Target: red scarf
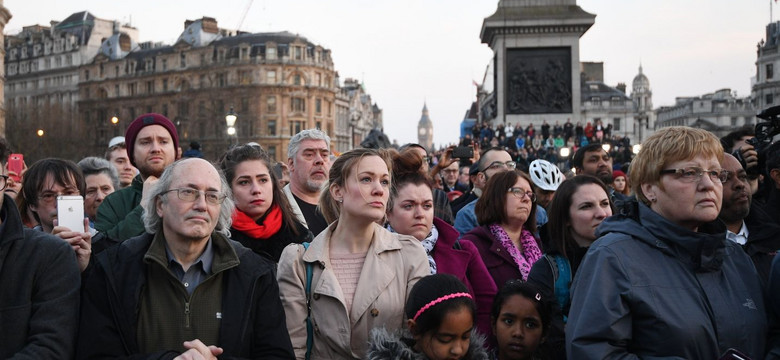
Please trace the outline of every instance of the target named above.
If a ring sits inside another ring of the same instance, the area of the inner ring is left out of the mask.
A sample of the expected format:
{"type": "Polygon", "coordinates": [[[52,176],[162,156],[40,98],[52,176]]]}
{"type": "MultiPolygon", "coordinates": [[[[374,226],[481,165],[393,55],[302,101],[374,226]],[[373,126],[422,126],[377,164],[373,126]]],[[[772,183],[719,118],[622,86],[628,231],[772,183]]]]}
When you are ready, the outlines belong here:
{"type": "Polygon", "coordinates": [[[236,208],[233,214],[233,218],[232,227],[237,230],[246,234],[255,239],[267,239],[274,235],[281,229],[282,221],[282,215],[281,210],[278,204],[273,204],[266,215],[262,225],[256,222],[243,212],[236,208]]]}

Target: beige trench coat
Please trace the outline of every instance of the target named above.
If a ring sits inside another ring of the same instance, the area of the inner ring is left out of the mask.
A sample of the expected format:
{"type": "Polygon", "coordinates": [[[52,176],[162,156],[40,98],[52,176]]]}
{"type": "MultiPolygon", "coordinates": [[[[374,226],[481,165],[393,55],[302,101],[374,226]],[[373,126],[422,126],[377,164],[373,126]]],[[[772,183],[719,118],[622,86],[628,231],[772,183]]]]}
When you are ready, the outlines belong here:
{"type": "Polygon", "coordinates": [[[304,250],[303,245],[291,244],[285,248],[280,259],[277,276],[288,329],[297,359],[304,359],[307,335],[305,321],[307,317],[305,294],[305,262],[314,262],[311,297],[311,310],[314,327],[314,339],[312,359],[363,359],[368,346],[368,334],[373,327],[385,327],[391,331],[402,328],[405,318],[403,311],[406,299],[413,285],[421,278],[430,274],[427,256],[419,241],[410,236],[391,233],[379,225],[375,225],[372,243],[369,247],[355,293],[351,312],[347,313],[346,303],[340,286],[330,263],[328,250],[331,234],[337,224],[332,224],[314,239],[308,249],[304,250]]]}

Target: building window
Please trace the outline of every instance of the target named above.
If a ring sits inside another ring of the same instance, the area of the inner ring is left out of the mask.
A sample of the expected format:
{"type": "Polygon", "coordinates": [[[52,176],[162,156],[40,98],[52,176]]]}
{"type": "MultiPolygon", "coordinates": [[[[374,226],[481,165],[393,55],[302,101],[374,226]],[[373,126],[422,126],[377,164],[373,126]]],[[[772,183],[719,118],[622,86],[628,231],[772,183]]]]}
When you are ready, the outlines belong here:
{"type": "Polygon", "coordinates": [[[294,85],[301,85],[301,78],[300,74],[295,74],[293,80],[294,85]]]}
{"type": "Polygon", "coordinates": [[[200,88],[206,88],[207,84],[207,81],[206,76],[207,75],[203,74],[199,76],[199,80],[200,88]]]}
{"type": "Polygon", "coordinates": [[[168,106],[167,104],[163,104],[162,107],[162,115],[166,116],[167,118],[168,116],[168,106]]]}
{"type": "Polygon", "coordinates": [[[305,128],[304,126],[304,122],[302,121],[290,121],[290,134],[296,134],[303,130],[305,128]]]}
{"type": "Polygon", "coordinates": [[[320,72],[315,75],[316,83],[317,86],[322,86],[322,80],[320,72]]]}
{"type": "Polygon", "coordinates": [[[621,131],[621,118],[614,118],[613,121],[613,130],[616,131],[621,131]]]}
{"type": "Polygon", "coordinates": [[[166,71],[167,69],[167,59],[162,59],[161,62],[162,71],[166,71]]]}
{"type": "Polygon", "coordinates": [[[276,127],[276,120],[269,120],[268,123],[268,135],[273,136],[274,136],[277,134],[276,127]]]}
{"type": "Polygon", "coordinates": [[[295,60],[302,60],[302,48],[298,46],[297,46],[295,47],[294,48],[294,56],[295,60]]]}
{"type": "Polygon", "coordinates": [[[240,55],[241,59],[246,60],[250,59],[249,58],[249,49],[245,47],[242,47],[240,51],[240,55]]]}
{"type": "Polygon", "coordinates": [[[85,80],[88,81],[90,77],[90,73],[89,70],[85,70],[84,73],[85,80]]]}
{"type": "Polygon", "coordinates": [[[205,66],[206,64],[206,59],[205,54],[200,54],[200,64],[201,66],[205,66]]]}
{"type": "Polygon", "coordinates": [[[223,87],[227,86],[227,74],[225,73],[221,73],[217,74],[217,81],[218,87],[223,87]]]}
{"type": "MultiPolygon", "coordinates": [[[[295,97],[291,99],[291,111],[296,112],[303,112],[306,110],[305,107],[305,100],[306,99],[302,98],[295,97]]],[[[298,132],[297,130],[296,132],[290,134],[294,134],[298,132]]]]}
{"type": "Polygon", "coordinates": [[[185,66],[186,68],[186,54],[182,52],[181,54],[180,52],[180,67],[184,68],[185,66]]]}
{"type": "Polygon", "coordinates": [[[267,70],[266,79],[267,83],[271,84],[275,84],[276,82],[276,72],[272,70],[268,71],[267,70]]]}
{"type": "Polygon", "coordinates": [[[189,102],[184,101],[180,101],[178,105],[178,115],[181,116],[185,117],[189,115],[189,102]]]}
{"type": "Polygon", "coordinates": [[[119,97],[121,95],[120,93],[120,89],[119,84],[115,84],[114,88],[115,93],[115,97],[119,97]]]}
{"type": "Polygon", "coordinates": [[[147,94],[153,94],[154,92],[154,81],[147,81],[146,86],[147,84],[147,94]]]}
{"type": "Polygon", "coordinates": [[[773,77],[773,64],[769,63],[771,64],[766,64],[766,75],[767,79],[772,79],[773,77]]]}
{"type": "Polygon", "coordinates": [[[168,91],[168,79],[163,79],[162,82],[163,86],[163,90],[164,92],[168,91]]]}
{"type": "Polygon", "coordinates": [[[249,98],[244,97],[244,98],[241,99],[241,105],[240,110],[242,114],[247,114],[249,111],[249,98]]]}
{"type": "Polygon", "coordinates": [[[317,114],[321,114],[322,112],[322,100],[318,98],[318,99],[315,100],[315,111],[317,114]]]}
{"type": "Polygon", "coordinates": [[[766,104],[764,105],[769,105],[773,104],[773,94],[770,93],[765,95],[765,100],[766,104]]]}
{"type": "Polygon", "coordinates": [[[591,98],[592,105],[595,107],[600,107],[601,105],[601,99],[598,97],[595,97],[591,98]]]}
{"type": "Polygon", "coordinates": [[[251,83],[251,71],[245,70],[239,72],[239,83],[242,85],[247,85],[251,83]]]}
{"type": "Polygon", "coordinates": [[[618,97],[612,97],[610,101],[610,105],[613,107],[622,107],[624,104],[624,102],[622,98],[618,97]]]}
{"type": "Polygon", "coordinates": [[[269,146],[268,149],[268,154],[271,159],[275,161],[276,159],[276,146],[269,146]]]}
{"type": "Polygon", "coordinates": [[[198,104],[198,111],[201,116],[205,115],[206,111],[206,106],[204,101],[200,101],[198,104]]]}
{"type": "Polygon", "coordinates": [[[737,126],[738,117],[737,119],[737,117],[731,117],[731,126],[737,126]]]}
{"type": "Polygon", "coordinates": [[[315,128],[320,130],[322,129],[322,125],[321,121],[317,121],[315,124],[315,128]]]}
{"type": "Polygon", "coordinates": [[[275,60],[276,58],[276,48],[274,47],[268,47],[266,50],[266,58],[269,60],[275,60]]]}
{"type": "Polygon", "coordinates": [[[129,84],[128,85],[128,92],[130,96],[135,96],[136,94],[137,89],[136,88],[136,83],[131,83],[129,84]]]}
{"type": "Polygon", "coordinates": [[[276,100],[275,96],[269,96],[267,99],[267,112],[271,114],[277,113],[276,112],[277,108],[276,107],[276,100]]]}

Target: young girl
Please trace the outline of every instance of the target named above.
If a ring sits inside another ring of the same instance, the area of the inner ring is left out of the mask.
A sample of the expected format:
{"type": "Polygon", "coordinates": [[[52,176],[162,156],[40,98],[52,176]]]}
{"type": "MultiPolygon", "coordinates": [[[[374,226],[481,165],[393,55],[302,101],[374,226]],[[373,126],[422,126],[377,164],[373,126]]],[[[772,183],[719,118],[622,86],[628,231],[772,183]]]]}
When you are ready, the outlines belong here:
{"type": "Polygon", "coordinates": [[[392,334],[382,327],[372,330],[368,353],[366,359],[370,360],[389,359],[405,360],[472,359],[488,360],[488,356],[483,346],[483,339],[474,332],[475,306],[467,287],[454,276],[446,274],[433,274],[422,279],[412,288],[404,310],[407,317],[407,331],[400,335],[392,334]]]}
{"type": "Polygon", "coordinates": [[[497,347],[490,357],[491,360],[544,359],[537,350],[546,337],[550,324],[550,316],[551,303],[541,296],[534,286],[528,283],[516,280],[508,282],[498,293],[493,303],[492,312],[493,331],[497,342],[497,347]]]}

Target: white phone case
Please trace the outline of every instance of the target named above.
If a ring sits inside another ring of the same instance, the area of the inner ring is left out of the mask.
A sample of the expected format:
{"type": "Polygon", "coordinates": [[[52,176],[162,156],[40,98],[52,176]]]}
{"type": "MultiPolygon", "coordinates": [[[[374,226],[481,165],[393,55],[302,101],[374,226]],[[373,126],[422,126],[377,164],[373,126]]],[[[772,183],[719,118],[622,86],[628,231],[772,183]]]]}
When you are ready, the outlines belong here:
{"type": "Polygon", "coordinates": [[[58,196],[57,199],[58,226],[63,226],[68,228],[72,231],[79,232],[84,232],[84,226],[83,222],[85,217],[83,196],[77,195],[75,196],[58,196]]]}

